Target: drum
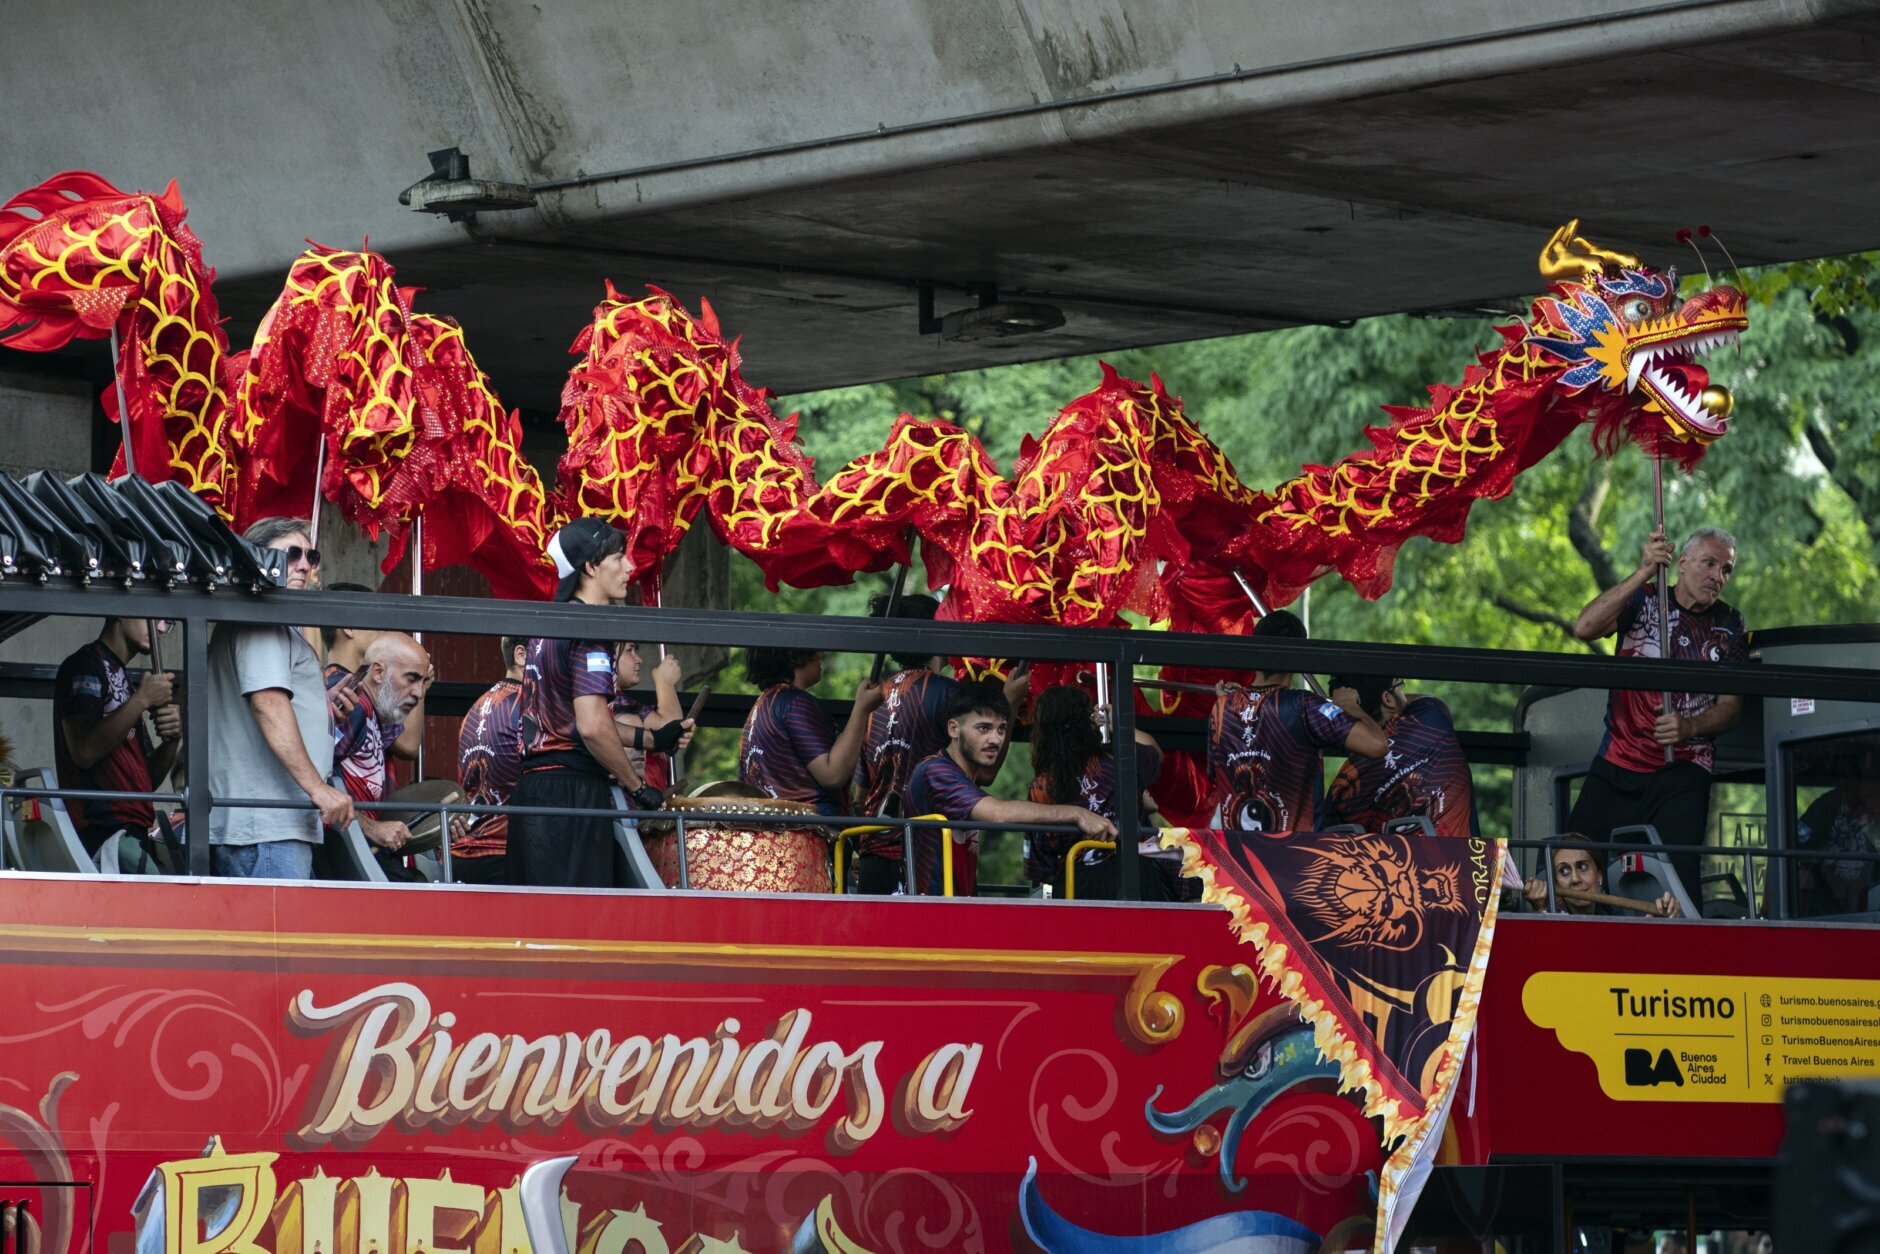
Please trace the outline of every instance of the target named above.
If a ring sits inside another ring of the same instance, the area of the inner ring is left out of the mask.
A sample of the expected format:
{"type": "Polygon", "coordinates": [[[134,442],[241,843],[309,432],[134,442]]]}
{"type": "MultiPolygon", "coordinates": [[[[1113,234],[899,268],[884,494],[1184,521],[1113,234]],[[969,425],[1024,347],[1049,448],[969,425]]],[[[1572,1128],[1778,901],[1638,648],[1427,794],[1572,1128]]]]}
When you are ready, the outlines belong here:
{"type": "MultiPolygon", "coordinates": [[[[413,837],[400,852],[413,855],[432,852],[438,848],[443,827],[441,812],[435,809],[415,810],[398,810],[386,809],[377,813],[384,820],[405,822],[413,837]]],[[[383,798],[388,803],[397,801],[424,802],[435,804],[460,803],[466,799],[460,785],[451,780],[432,779],[417,782],[391,792],[383,798]]]]}
{"type": "MultiPolygon", "coordinates": [[[[730,891],[798,893],[831,893],[830,832],[812,824],[819,812],[807,803],[760,797],[694,795],[668,798],[664,808],[684,814],[688,880],[691,888],[730,891]],[[747,815],[789,815],[799,820],[788,824],[753,824],[747,815]]],[[[676,824],[650,818],[641,822],[642,842],[658,874],[669,888],[679,883],[676,824]]]]}

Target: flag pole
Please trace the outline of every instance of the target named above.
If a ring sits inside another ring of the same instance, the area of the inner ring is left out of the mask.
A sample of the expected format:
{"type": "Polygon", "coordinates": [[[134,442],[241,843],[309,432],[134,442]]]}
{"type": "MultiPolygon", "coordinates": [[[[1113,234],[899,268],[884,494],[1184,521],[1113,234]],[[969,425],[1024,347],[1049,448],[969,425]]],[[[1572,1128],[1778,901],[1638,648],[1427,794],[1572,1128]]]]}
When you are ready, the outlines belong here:
{"type": "MultiPolygon", "coordinates": [[[[1671,633],[1669,621],[1669,598],[1666,566],[1660,565],[1656,573],[1656,596],[1660,660],[1668,660],[1671,655],[1671,633]]],[[[1653,450],[1655,515],[1656,531],[1660,538],[1665,538],[1665,521],[1663,467],[1663,455],[1661,451],[1653,450]]],[[[1667,690],[1661,693],[1661,714],[1670,714],[1672,709],[1672,694],[1667,690]]],[[[1665,763],[1670,764],[1675,760],[1674,746],[1666,745],[1663,750],[1665,763]]]]}
{"type": "MultiPolygon", "coordinates": [[[[883,620],[891,620],[896,617],[903,594],[913,558],[912,546],[914,538],[913,527],[908,529],[908,563],[897,565],[895,577],[891,586],[883,620]]],[[[869,683],[880,683],[887,656],[885,652],[875,654],[869,675],[869,683]]]]}
{"type": "MultiPolygon", "coordinates": [[[[1242,571],[1236,569],[1232,573],[1236,582],[1259,616],[1264,617],[1270,613],[1269,608],[1242,571]]],[[[1315,676],[1308,671],[1302,674],[1308,688],[1316,695],[1326,699],[1327,693],[1315,676]]]]}
{"type": "MultiPolygon", "coordinates": [[[[115,320],[110,327],[110,344],[114,386],[118,402],[121,442],[127,474],[140,478],[136,463],[130,416],[122,377],[119,338],[115,320]]],[[[147,619],[146,624],[153,670],[163,672],[162,652],[155,619],[147,619]]]]}

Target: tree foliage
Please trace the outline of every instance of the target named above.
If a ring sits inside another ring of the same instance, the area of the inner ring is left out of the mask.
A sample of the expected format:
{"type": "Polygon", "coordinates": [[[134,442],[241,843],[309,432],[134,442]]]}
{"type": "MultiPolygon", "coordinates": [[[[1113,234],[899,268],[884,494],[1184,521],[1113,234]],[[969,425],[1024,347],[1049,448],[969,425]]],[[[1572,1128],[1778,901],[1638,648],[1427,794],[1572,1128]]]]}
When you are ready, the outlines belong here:
{"type": "MultiPolygon", "coordinates": [[[[1739,354],[1717,353],[1709,362],[1714,378],[1733,387],[1738,401],[1730,432],[1689,477],[1667,470],[1667,523],[1674,534],[1708,522],[1728,527],[1739,536],[1739,572],[1727,595],[1756,627],[1874,620],[1880,601],[1880,290],[1878,253],[1752,271],[1741,279],[1752,298],[1752,320],[1739,354]]],[[[1652,517],[1650,461],[1632,447],[1600,461],[1582,432],[1518,479],[1510,496],[1476,506],[1464,541],[1452,546],[1414,540],[1400,553],[1394,589],[1371,603],[1334,578],[1322,580],[1308,597],[1314,636],[1368,641],[1545,650],[1580,649],[1567,628],[1578,609],[1602,587],[1632,570],[1652,517]]],[[[1492,321],[1393,316],[1108,354],[1106,359],[1133,378],[1158,373],[1251,486],[1276,485],[1301,467],[1364,447],[1363,428],[1386,420],[1378,406],[1418,402],[1431,382],[1457,382],[1477,352],[1496,344],[1492,321]]],[[[1008,467],[1024,434],[1040,432],[1063,404],[1097,385],[1097,358],[1074,358],[860,386],[787,398],[779,408],[800,410],[800,439],[827,473],[845,460],[878,447],[898,413],[944,417],[968,427],[1008,467]]],[[[767,593],[754,567],[734,557],[734,605],[820,614],[861,614],[869,594],[887,587],[885,575],[840,588],[767,593]]],[[[1464,726],[1505,730],[1516,691],[1471,684],[1442,691],[1464,726]]],[[[847,695],[869,659],[831,664],[824,691],[847,695]]],[[[1020,748],[1003,784],[1029,774],[1020,748]]]]}

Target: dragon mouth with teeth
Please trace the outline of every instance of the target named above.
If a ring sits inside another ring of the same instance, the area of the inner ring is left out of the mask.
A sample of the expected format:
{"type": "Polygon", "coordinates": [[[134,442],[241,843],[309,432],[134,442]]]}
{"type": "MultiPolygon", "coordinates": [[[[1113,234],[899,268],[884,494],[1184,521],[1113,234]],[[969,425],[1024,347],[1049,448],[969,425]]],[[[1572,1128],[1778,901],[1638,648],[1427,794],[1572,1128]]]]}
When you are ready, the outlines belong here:
{"type": "Polygon", "coordinates": [[[1674,338],[1640,344],[1628,354],[1626,391],[1643,397],[1647,408],[1656,411],[1675,427],[1689,428],[1700,439],[1713,439],[1725,433],[1734,400],[1728,388],[1712,383],[1707,369],[1695,360],[1698,356],[1739,342],[1741,326],[1715,326],[1681,333],[1674,338]]]}

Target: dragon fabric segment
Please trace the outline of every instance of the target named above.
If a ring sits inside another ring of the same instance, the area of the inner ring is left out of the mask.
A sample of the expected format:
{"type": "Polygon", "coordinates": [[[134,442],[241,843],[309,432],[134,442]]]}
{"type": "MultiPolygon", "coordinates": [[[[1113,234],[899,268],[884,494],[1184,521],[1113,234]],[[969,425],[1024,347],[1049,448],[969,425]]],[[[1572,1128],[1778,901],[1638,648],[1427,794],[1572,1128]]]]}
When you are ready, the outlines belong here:
{"type": "Polygon", "coordinates": [[[0,343],[35,352],[119,331],[130,443],[145,475],[178,478],[240,526],[267,512],[307,513],[313,465],[324,460],[318,491],[369,533],[389,532],[396,562],[413,518],[428,513],[426,564],[470,563],[504,596],[544,596],[554,582],[541,545],[568,517],[599,516],[624,530],[637,580],[654,594],[662,567],[702,509],[717,536],[758,564],[770,585],[824,586],[910,559],[910,536],[918,536],[931,585],[952,587],[943,613],[959,620],[1111,626],[1130,613],[1183,630],[1245,631],[1254,617],[1237,577],[1280,606],[1331,570],[1372,598],[1389,589],[1395,551],[1412,536],[1458,542],[1474,500],[1506,496],[1517,476],[1587,422],[1602,450],[1628,438],[1691,465],[1724,429],[1732,401],[1693,358],[1738,336],[1747,324],[1744,295],[1723,285],[1679,302],[1676,276],[1585,241],[1571,222],[1548,241],[1541,268],[1553,287],[1454,385],[1433,386],[1428,408],[1391,408],[1392,424],[1367,431],[1372,447],[1264,492],[1248,488],[1155,376],[1141,384],[1104,369],[1096,389],[1066,406],[1039,437],[1025,439],[1009,479],[964,427],[902,415],[881,450],[847,463],[822,482],[797,440],[795,417],[773,414],[768,391],[750,384],[708,303],[695,316],[662,290],[632,301],[611,288],[578,338],[559,416],[569,436],[553,499],[521,455],[518,419],[503,410],[454,323],[418,312],[382,256],[315,247],[299,257],[249,351],[229,357],[200,251],[177,193],[126,195],[93,174],[71,173],[19,195],[0,212],[0,343]]]}
{"type": "MultiPolygon", "coordinates": [[[[153,481],[177,479],[196,495],[227,513],[224,498],[230,487],[228,344],[212,289],[215,272],[204,264],[202,244],[185,224],[186,211],[174,181],[162,195],[122,192],[95,174],[67,171],[0,205],[0,345],[28,351],[53,351],[76,339],[107,339],[115,326],[122,332],[117,367],[130,413],[119,413],[115,388],[104,393],[105,410],[122,425],[140,473],[153,481]]],[[[115,474],[124,469],[121,452],[115,474]]]]}
{"type": "MultiPolygon", "coordinates": [[[[1381,1118],[1389,1157],[1380,1178],[1375,1249],[1389,1250],[1435,1155],[1477,1015],[1496,915],[1501,847],[1485,840],[1415,835],[1249,834],[1177,829],[1164,834],[1163,845],[1182,850],[1185,874],[1201,879],[1205,900],[1229,909],[1235,931],[1258,952],[1260,968],[1311,1027],[1318,1050],[1337,1066],[1339,1088],[1361,1090],[1366,1114],[1381,1118]]],[[[1264,1030],[1249,1023],[1249,1038],[1264,1030]]]]}

